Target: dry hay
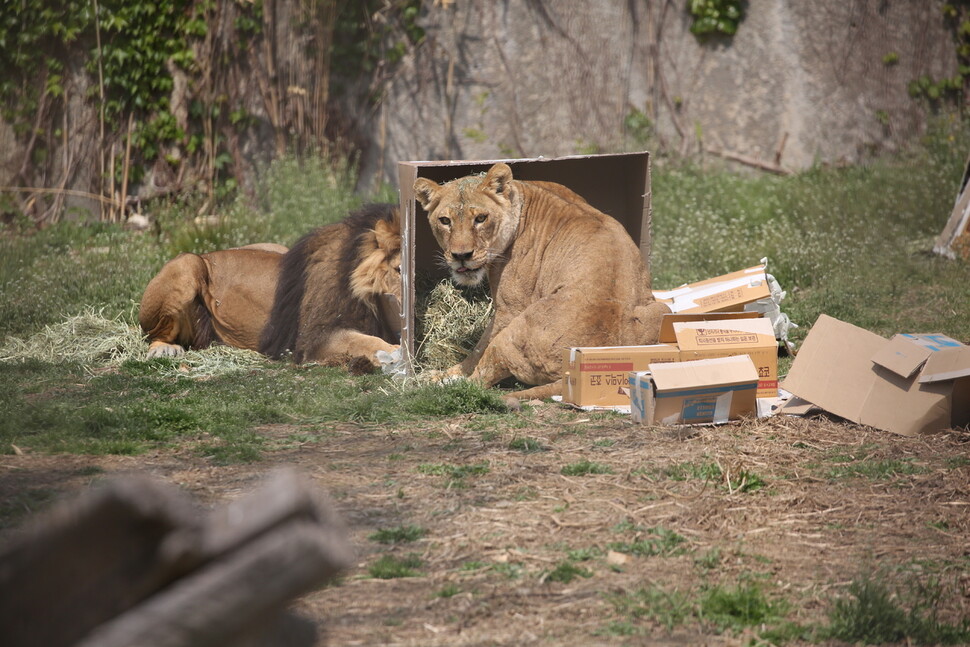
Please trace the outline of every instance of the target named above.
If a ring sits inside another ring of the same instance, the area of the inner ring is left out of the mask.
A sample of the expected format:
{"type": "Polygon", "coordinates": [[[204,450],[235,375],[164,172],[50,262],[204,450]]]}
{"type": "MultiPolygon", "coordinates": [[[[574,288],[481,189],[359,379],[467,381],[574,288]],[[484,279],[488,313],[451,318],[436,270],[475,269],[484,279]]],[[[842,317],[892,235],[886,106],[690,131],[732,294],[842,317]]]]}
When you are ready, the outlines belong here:
{"type": "MultiPolygon", "coordinates": [[[[140,329],[130,323],[127,316],[106,317],[101,309],[89,308],[56,324],[45,326],[43,330],[24,339],[13,337],[6,339],[0,349],[0,362],[17,363],[36,361],[51,363],[77,363],[89,369],[117,367],[129,360],[143,361],[147,359],[148,346],[140,329]]],[[[253,351],[219,345],[200,351],[188,351],[176,360],[157,362],[159,375],[171,377],[207,378],[253,368],[266,362],[266,358],[253,351]]]]}
{"type": "Polygon", "coordinates": [[[493,311],[491,300],[486,290],[461,290],[446,279],[435,285],[419,304],[418,311],[424,313],[418,317],[418,341],[415,353],[415,363],[419,371],[446,369],[463,360],[484,333],[493,311]]]}

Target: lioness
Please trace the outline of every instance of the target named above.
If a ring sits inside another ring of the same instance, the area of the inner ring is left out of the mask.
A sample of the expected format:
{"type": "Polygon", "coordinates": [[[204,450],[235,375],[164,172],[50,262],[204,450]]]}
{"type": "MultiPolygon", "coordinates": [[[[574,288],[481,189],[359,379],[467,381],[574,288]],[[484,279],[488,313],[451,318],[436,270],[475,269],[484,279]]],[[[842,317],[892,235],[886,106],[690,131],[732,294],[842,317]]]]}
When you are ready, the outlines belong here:
{"type": "Polygon", "coordinates": [[[560,380],[564,347],[647,344],[657,342],[661,317],[670,309],[653,299],[650,276],[631,237],[616,220],[600,212],[562,184],[514,180],[510,166],[498,162],[484,176],[469,176],[439,185],[423,177],[416,180],[413,190],[424,209],[455,283],[472,287],[487,277],[495,311],[489,327],[466,360],[446,371],[444,375],[464,375],[489,386],[511,376],[526,384],[540,386],[511,394],[517,397],[547,397],[561,393],[560,380]]]}
{"type": "Polygon", "coordinates": [[[343,365],[355,371],[368,370],[381,366],[375,355],[378,350],[390,352],[397,348],[397,335],[386,326],[377,302],[382,293],[401,295],[400,268],[400,220],[396,205],[378,204],[366,206],[337,223],[317,228],[299,240],[291,249],[266,243],[202,254],[181,254],[167,263],[149,283],[142,298],[139,319],[149,342],[149,357],[181,355],[185,348],[202,349],[216,342],[258,351],[278,359],[290,350],[297,362],[317,362],[329,365],[343,365]]]}

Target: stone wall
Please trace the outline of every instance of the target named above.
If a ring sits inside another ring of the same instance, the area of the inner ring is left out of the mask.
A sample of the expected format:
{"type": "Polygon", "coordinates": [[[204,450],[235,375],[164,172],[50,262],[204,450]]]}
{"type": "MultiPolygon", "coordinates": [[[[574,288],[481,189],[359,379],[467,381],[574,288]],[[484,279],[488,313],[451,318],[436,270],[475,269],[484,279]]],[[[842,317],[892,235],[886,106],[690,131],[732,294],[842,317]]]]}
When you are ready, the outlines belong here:
{"type": "Polygon", "coordinates": [[[936,78],[956,73],[955,48],[938,0],[750,0],[736,35],[701,40],[689,32],[690,18],[682,2],[671,0],[557,0],[456,0],[424,3],[422,22],[428,37],[401,65],[386,85],[383,105],[359,126],[369,144],[361,161],[364,180],[394,179],[396,160],[479,159],[560,155],[644,148],[736,155],[796,170],[818,163],[856,162],[869,153],[899,147],[923,131],[928,117],[925,106],[908,95],[907,84],[923,74],[936,78]],[[649,140],[624,133],[624,119],[636,110],[648,116],[655,127],[649,140]]]}

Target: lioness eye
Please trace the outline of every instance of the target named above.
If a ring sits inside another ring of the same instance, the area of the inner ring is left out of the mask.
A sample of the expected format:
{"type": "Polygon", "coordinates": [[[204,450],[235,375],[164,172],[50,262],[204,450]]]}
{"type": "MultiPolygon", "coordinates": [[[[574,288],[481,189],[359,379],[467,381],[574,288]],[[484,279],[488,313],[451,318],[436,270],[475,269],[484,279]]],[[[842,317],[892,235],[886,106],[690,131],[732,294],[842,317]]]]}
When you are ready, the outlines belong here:
{"type": "Polygon", "coordinates": [[[450,218],[446,217],[440,217],[439,220],[440,224],[447,226],[451,224],[451,222],[450,218]]]}
{"type": "Polygon", "coordinates": [[[485,222],[487,220],[488,216],[487,214],[480,214],[475,217],[474,222],[477,224],[481,224],[485,222]]]}

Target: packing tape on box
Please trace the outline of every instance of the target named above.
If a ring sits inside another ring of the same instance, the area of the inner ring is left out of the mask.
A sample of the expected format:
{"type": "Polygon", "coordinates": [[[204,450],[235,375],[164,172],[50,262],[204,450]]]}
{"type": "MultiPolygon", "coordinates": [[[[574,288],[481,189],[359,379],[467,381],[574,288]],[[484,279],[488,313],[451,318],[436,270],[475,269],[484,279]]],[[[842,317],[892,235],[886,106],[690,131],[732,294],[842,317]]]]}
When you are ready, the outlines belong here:
{"type": "Polygon", "coordinates": [[[713,418],[712,422],[716,424],[725,423],[729,420],[732,400],[733,391],[728,391],[717,397],[715,403],[713,418]]]}

